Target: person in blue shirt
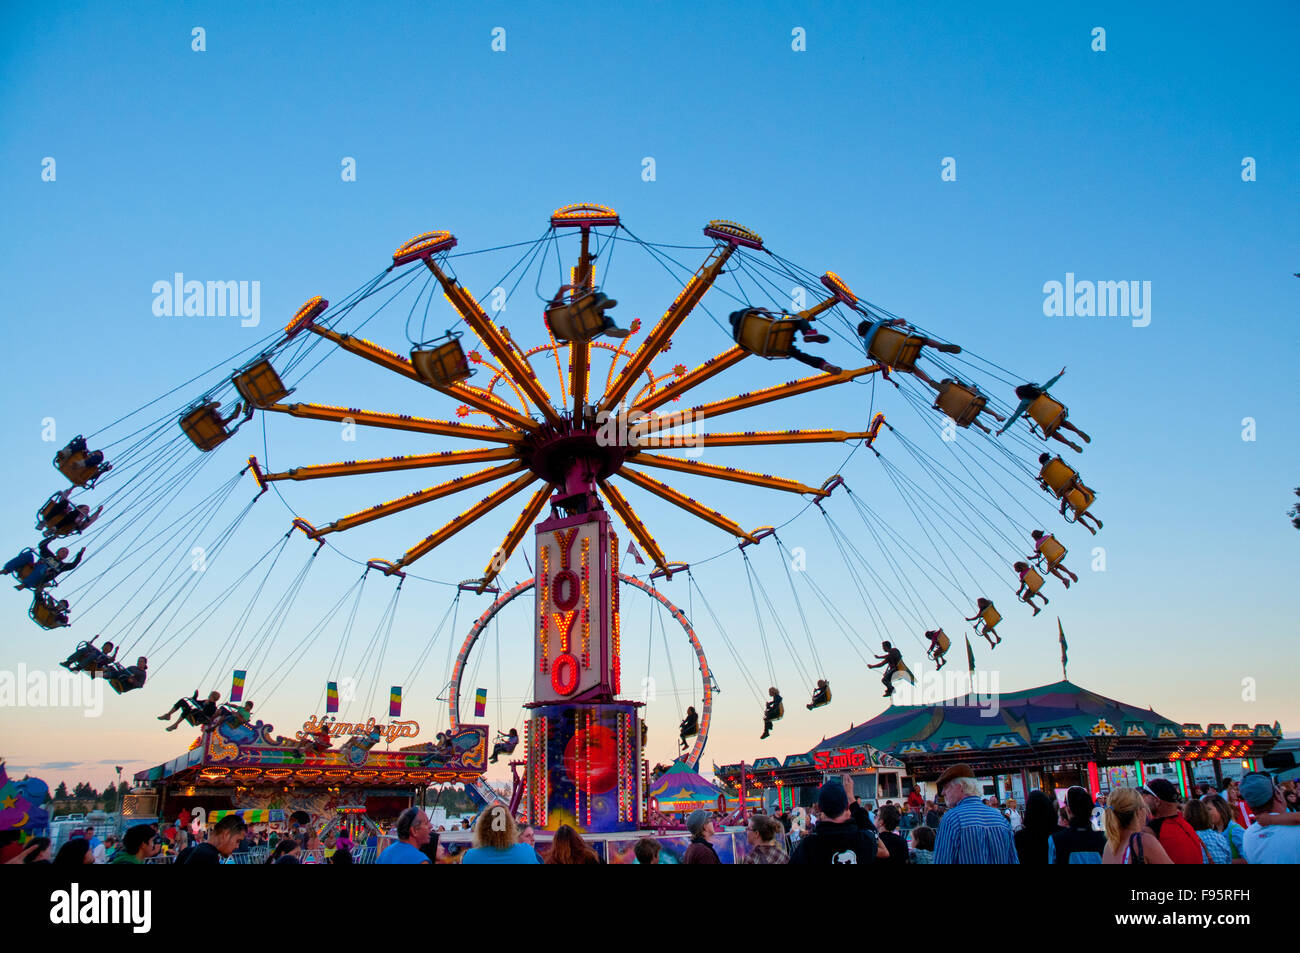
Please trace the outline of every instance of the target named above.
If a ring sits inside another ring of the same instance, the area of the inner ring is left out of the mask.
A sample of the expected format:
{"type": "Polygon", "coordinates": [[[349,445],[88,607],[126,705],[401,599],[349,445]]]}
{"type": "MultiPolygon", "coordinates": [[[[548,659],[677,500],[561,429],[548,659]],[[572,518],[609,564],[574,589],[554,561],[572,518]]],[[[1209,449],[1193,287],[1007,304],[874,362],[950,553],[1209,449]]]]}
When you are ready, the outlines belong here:
{"type": "Polygon", "coordinates": [[[480,814],[474,827],[473,840],[474,846],[462,855],[461,864],[514,864],[535,865],[539,863],[538,855],[533,846],[520,841],[517,825],[509,810],[501,804],[493,804],[480,814]]]}
{"type": "Polygon", "coordinates": [[[383,850],[375,863],[382,864],[429,864],[430,860],[420,849],[429,842],[431,834],[431,824],[424,812],[419,807],[409,807],[399,815],[396,827],[397,841],[383,850]]]}
{"type": "Polygon", "coordinates": [[[959,763],[946,769],[938,780],[937,786],[948,807],[941,820],[933,860],[933,864],[1018,864],[1019,860],[1009,822],[998,810],[982,803],[982,784],[976,780],[969,765],[959,763]]]}

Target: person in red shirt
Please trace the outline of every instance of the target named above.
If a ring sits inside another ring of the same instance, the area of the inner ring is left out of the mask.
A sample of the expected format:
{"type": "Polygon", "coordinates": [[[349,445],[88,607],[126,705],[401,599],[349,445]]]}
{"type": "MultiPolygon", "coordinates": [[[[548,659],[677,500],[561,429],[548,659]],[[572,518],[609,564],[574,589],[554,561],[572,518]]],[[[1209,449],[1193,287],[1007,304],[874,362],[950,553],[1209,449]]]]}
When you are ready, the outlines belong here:
{"type": "Polygon", "coordinates": [[[1139,789],[1150,813],[1148,828],[1158,839],[1174,864],[1202,864],[1206,862],[1206,855],[1201,841],[1193,828],[1182,816],[1179,806],[1179,795],[1176,787],[1167,779],[1155,778],[1139,789]]]}

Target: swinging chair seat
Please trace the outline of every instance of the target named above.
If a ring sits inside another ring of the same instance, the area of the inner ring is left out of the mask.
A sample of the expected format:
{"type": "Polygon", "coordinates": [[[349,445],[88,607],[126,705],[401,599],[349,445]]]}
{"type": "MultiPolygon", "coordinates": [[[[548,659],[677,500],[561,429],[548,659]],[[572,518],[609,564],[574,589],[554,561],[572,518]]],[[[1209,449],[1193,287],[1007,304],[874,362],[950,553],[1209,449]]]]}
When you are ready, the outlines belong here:
{"type": "Polygon", "coordinates": [[[231,379],[239,395],[250,405],[261,408],[277,403],[289,395],[292,391],[286,388],[268,358],[262,357],[248,364],[231,379]]]}
{"type": "Polygon", "coordinates": [[[935,656],[943,655],[949,650],[951,643],[950,638],[941,629],[934,653],[935,656]]]}
{"type": "Polygon", "coordinates": [[[74,509],[74,505],[60,493],[55,493],[39,508],[36,529],[43,531],[52,528],[54,523],[62,518],[74,509]]]}
{"type": "Polygon", "coordinates": [[[1078,473],[1058,456],[1048,461],[1042,468],[1040,472],[1040,480],[1059,498],[1065,496],[1078,479],[1078,473]]]}
{"type": "Polygon", "coordinates": [[[443,339],[413,348],[410,353],[410,360],[418,376],[425,382],[434,386],[445,387],[468,379],[472,374],[466,355],[459,340],[461,334],[449,332],[443,339]]]}
{"type": "Polygon", "coordinates": [[[948,416],[960,427],[966,428],[975,421],[987,403],[987,398],[974,389],[951,379],[944,379],[934,404],[935,409],[939,409],[948,416]]]}
{"type": "Polygon", "coordinates": [[[1026,573],[1022,580],[1023,585],[1027,587],[1027,591],[1021,599],[1026,601],[1028,597],[1038,593],[1044,583],[1043,577],[1035,570],[1030,568],[1026,573]]]}
{"type": "Polygon", "coordinates": [[[89,454],[84,450],[79,450],[69,453],[62,451],[54,458],[55,467],[75,486],[82,487],[92,487],[95,480],[101,475],[111,469],[111,464],[88,465],[86,461],[89,454]]]}
{"type": "Polygon", "coordinates": [[[104,670],[104,677],[117,694],[123,694],[143,687],[144,681],[143,675],[138,678],[129,668],[118,663],[113,663],[104,670]]]}
{"type": "Polygon", "coordinates": [[[229,438],[234,432],[227,429],[227,423],[221,416],[219,411],[220,403],[215,401],[207,401],[191,408],[180,420],[181,429],[202,452],[209,452],[229,438]]]}
{"type": "Polygon", "coordinates": [[[1053,536],[1048,535],[1042,538],[1038,546],[1037,557],[1046,563],[1046,567],[1050,570],[1056,568],[1063,560],[1067,552],[1066,548],[1053,536]]]}
{"type": "Polygon", "coordinates": [[[1003,619],[997,609],[991,605],[982,610],[979,617],[979,621],[983,623],[985,630],[993,629],[1003,619]]]}
{"type": "Polygon", "coordinates": [[[609,299],[588,288],[566,303],[549,308],[545,313],[546,322],[557,341],[570,341],[587,342],[602,334],[606,325],[601,303],[609,299]]]}
{"type": "Polygon", "coordinates": [[[1045,393],[1040,395],[1031,402],[1027,409],[1027,414],[1038,424],[1044,439],[1050,438],[1059,428],[1066,417],[1066,411],[1065,406],[1045,393]]]}
{"type": "Polygon", "coordinates": [[[869,350],[869,357],[879,363],[900,371],[913,371],[926,339],[920,336],[912,335],[895,327],[884,326],[878,329],[872,338],[869,350]]]}
{"type": "Polygon", "coordinates": [[[42,599],[36,601],[29,610],[29,617],[44,629],[53,629],[67,626],[68,622],[65,616],[61,615],[55,608],[53,603],[42,599]]]}
{"type": "Polygon", "coordinates": [[[772,717],[772,721],[783,719],[785,712],[783,701],[777,708],[772,717]]]}
{"type": "Polygon", "coordinates": [[[777,318],[758,309],[748,309],[737,322],[733,337],[736,343],[745,350],[767,359],[788,358],[796,329],[794,320],[777,318]]]}
{"type": "Polygon", "coordinates": [[[1088,510],[1096,498],[1096,493],[1076,480],[1075,484],[1070,487],[1062,497],[1065,503],[1071,510],[1076,517],[1088,510]]]}
{"type": "Polygon", "coordinates": [[[831,693],[829,687],[820,696],[818,692],[814,692],[812,702],[809,706],[810,710],[816,710],[826,706],[831,702],[831,693]]]}

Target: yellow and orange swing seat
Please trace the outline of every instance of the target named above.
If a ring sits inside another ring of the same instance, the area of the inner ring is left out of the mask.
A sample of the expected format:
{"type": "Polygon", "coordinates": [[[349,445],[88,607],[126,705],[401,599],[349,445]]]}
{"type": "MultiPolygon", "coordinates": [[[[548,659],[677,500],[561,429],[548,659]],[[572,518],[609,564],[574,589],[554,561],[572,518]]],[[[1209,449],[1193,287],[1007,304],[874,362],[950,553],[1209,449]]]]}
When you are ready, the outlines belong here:
{"type": "Polygon", "coordinates": [[[247,365],[232,377],[232,382],[242,398],[254,407],[262,408],[277,403],[290,394],[291,390],[284,385],[280,377],[268,359],[264,357],[255,360],[247,365]]]}
{"type": "Polygon", "coordinates": [[[95,480],[106,467],[92,467],[85,464],[87,452],[79,450],[64,457],[56,458],[56,466],[60,471],[74,486],[83,487],[95,480]]]}
{"type": "Polygon", "coordinates": [[[434,386],[447,387],[470,378],[473,372],[470,367],[464,350],[459,340],[460,334],[449,334],[446,338],[430,346],[421,345],[410,352],[410,360],[416,372],[423,381],[434,386]]]}
{"type": "Polygon", "coordinates": [[[1066,548],[1053,536],[1048,535],[1042,538],[1037,551],[1037,557],[1044,561],[1048,570],[1056,568],[1063,560],[1067,552],[1066,548]]]}
{"type": "Polygon", "coordinates": [[[42,600],[37,600],[29,611],[29,615],[37,624],[46,629],[54,629],[68,625],[66,620],[60,618],[50,604],[42,600]]]}
{"type": "Polygon", "coordinates": [[[1027,590],[1022,599],[1026,599],[1030,596],[1037,594],[1044,584],[1044,578],[1035,570],[1030,568],[1021,581],[1027,590]]]}
{"type": "Polygon", "coordinates": [[[221,444],[232,435],[220,414],[220,403],[215,401],[207,401],[190,409],[180,420],[181,429],[201,451],[208,452],[221,444]]]}
{"type": "Polygon", "coordinates": [[[589,289],[580,294],[569,302],[549,308],[545,313],[545,319],[549,328],[558,341],[569,341],[588,342],[600,335],[604,331],[605,320],[602,310],[596,306],[596,292],[589,289]]]}
{"type": "Polygon", "coordinates": [[[1052,398],[1044,392],[1031,402],[1026,411],[1028,415],[1038,426],[1044,439],[1050,438],[1059,428],[1061,424],[1066,418],[1066,410],[1064,405],[1052,398]]]}
{"type": "Polygon", "coordinates": [[[926,339],[920,336],[912,335],[893,327],[880,327],[872,338],[868,353],[870,358],[895,370],[908,372],[913,371],[926,339]]]}
{"type": "Polygon", "coordinates": [[[1003,618],[995,607],[989,606],[982,610],[979,617],[979,621],[982,622],[985,631],[992,630],[1003,618]]]}
{"type": "Polygon", "coordinates": [[[935,402],[934,406],[952,419],[959,427],[968,428],[978,417],[987,404],[987,397],[968,387],[955,381],[945,380],[935,402]]]}
{"type": "Polygon", "coordinates": [[[750,310],[745,313],[738,323],[734,336],[735,342],[744,349],[761,357],[769,359],[789,358],[796,328],[795,321],[786,319],[779,319],[756,310],[750,310]]]}
{"type": "Polygon", "coordinates": [[[1069,488],[1063,497],[1066,506],[1072,511],[1075,518],[1087,511],[1096,499],[1096,493],[1076,480],[1073,486],[1069,488]]]}
{"type": "Polygon", "coordinates": [[[932,654],[933,657],[937,658],[946,654],[950,647],[951,643],[950,639],[944,632],[940,631],[938,640],[932,654]]]}
{"type": "Polygon", "coordinates": [[[1047,487],[1059,498],[1063,498],[1078,481],[1078,473],[1058,456],[1053,458],[1044,464],[1040,472],[1040,478],[1047,487]]]}

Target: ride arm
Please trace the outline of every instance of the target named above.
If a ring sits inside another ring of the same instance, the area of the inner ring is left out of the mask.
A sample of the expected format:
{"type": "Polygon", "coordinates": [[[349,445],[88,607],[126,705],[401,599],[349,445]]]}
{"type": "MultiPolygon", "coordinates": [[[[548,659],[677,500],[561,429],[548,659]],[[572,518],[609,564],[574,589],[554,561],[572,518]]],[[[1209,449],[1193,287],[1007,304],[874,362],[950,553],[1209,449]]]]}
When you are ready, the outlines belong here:
{"type": "Polygon", "coordinates": [[[532,430],[536,425],[532,419],[505,404],[497,397],[475,387],[461,383],[445,387],[431,384],[420,378],[409,360],[396,353],[364,339],[344,334],[313,324],[310,330],[346,351],[357,355],[377,365],[422,384],[507,422],[514,426],[532,430]]]}
{"type": "Polygon", "coordinates": [[[350,422],[360,426],[383,428],[502,443],[517,443],[523,439],[523,435],[511,429],[453,422],[327,405],[297,403],[293,404],[272,404],[262,408],[269,411],[288,414],[295,417],[343,423],[350,422]]]}
{"type": "Polygon", "coordinates": [[[597,482],[600,491],[611,505],[625,525],[658,568],[665,573],[666,578],[671,579],[672,572],[662,550],[621,492],[607,481],[602,480],[597,482]]]}
{"type": "Polygon", "coordinates": [[[651,433],[680,426],[700,420],[738,411],[831,386],[842,384],[881,370],[881,365],[873,364],[862,368],[844,370],[837,374],[819,374],[732,397],[695,406],[684,412],[637,422],[642,433],[651,433]]]}
{"type": "Polygon", "coordinates": [[[627,463],[632,465],[653,466],[674,471],[789,492],[811,494],[819,498],[830,494],[826,491],[808,486],[797,481],[765,474],[685,460],[677,457],[661,455],[642,451],[628,458],[627,463]]]}
{"type": "Polygon", "coordinates": [[[659,481],[624,466],[618,471],[618,475],[699,518],[743,540],[750,542],[757,542],[752,535],[743,530],[740,526],[722,514],[704,506],[690,497],[659,481]]]}
{"type": "Polygon", "coordinates": [[[459,464],[487,462],[510,459],[515,456],[515,449],[508,447],[501,447],[441,452],[431,454],[411,455],[303,466],[280,472],[267,472],[262,474],[262,480],[269,482],[287,480],[298,481],[368,473],[388,472],[459,464]]]}
{"type": "Polygon", "coordinates": [[[394,569],[398,570],[414,562],[519,492],[538,479],[532,472],[525,472],[510,483],[496,490],[407,551],[394,565],[394,569]]]}
{"type": "Polygon", "coordinates": [[[423,261],[440,283],[448,300],[484,344],[498,360],[507,373],[552,424],[559,424],[560,418],[550,403],[549,396],[542,387],[531,367],[519,354],[508,339],[468,291],[460,283],[446,275],[430,256],[423,261]]]}
{"type": "Polygon", "coordinates": [[[724,265],[735,250],[735,245],[718,244],[685,286],[625,366],[599,405],[599,410],[608,411],[619,404],[639,376],[656,356],[663,351],[676,331],[720,275],[724,265]]]}
{"type": "Polygon", "coordinates": [[[710,359],[657,392],[653,392],[634,404],[633,411],[648,412],[664,404],[739,362],[752,353],[740,347],[734,347],[710,359]]]}
{"type": "Polygon", "coordinates": [[[541,510],[550,494],[554,491],[556,485],[547,483],[535,493],[510,529],[502,543],[485,568],[484,573],[476,592],[481,595],[496,577],[523,538],[541,510]]]}

